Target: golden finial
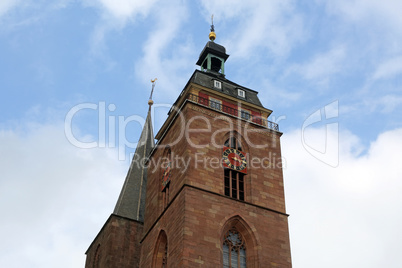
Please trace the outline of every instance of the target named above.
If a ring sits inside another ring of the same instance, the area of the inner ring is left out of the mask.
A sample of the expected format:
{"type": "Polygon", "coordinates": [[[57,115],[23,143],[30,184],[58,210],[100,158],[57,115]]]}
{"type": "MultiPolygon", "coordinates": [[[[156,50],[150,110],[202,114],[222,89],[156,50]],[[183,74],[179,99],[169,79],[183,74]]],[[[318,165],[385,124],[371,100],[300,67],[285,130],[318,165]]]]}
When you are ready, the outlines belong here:
{"type": "Polygon", "coordinates": [[[212,42],[213,41],[216,39],[216,35],[214,31],[213,16],[213,15],[212,13],[211,20],[211,32],[209,34],[209,38],[212,42]]]}
{"type": "Polygon", "coordinates": [[[151,93],[149,99],[148,103],[150,106],[153,105],[154,101],[153,103],[152,97],[155,85],[155,83],[157,79],[156,77],[155,79],[151,79],[152,87],[151,93]]]}

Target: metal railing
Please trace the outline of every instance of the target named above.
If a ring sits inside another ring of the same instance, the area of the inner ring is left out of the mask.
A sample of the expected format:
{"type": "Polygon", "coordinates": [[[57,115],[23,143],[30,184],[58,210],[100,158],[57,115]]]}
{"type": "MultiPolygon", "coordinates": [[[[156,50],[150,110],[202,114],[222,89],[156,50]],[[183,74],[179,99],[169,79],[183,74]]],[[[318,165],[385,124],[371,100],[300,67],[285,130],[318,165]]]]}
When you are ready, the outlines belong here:
{"type": "Polygon", "coordinates": [[[250,113],[246,111],[242,110],[235,109],[231,107],[223,105],[216,101],[210,100],[207,98],[201,97],[197,95],[189,93],[187,99],[191,101],[218,111],[246,120],[276,131],[279,131],[279,126],[278,124],[262,118],[259,116],[254,116],[250,113]]]}

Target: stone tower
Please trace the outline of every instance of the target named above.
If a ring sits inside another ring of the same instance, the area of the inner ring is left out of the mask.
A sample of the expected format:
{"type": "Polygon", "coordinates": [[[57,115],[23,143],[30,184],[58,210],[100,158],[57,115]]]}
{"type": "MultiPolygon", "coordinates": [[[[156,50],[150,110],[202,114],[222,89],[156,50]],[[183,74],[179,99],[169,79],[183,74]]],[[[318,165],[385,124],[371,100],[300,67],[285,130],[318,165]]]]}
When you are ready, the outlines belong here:
{"type": "Polygon", "coordinates": [[[147,167],[135,171],[132,163],[114,212],[88,250],[86,267],[281,267],[291,267],[291,261],[288,222],[285,207],[280,141],[281,133],[276,123],[267,120],[272,111],[261,105],[257,92],[228,80],[225,75],[224,66],[228,56],[224,47],[214,42],[216,36],[212,28],[210,38],[201,53],[197,62],[201,69],[194,72],[170,110],[167,119],[155,137],[158,142],[154,147],[149,113],[136,153],[147,157],[147,167]]]}

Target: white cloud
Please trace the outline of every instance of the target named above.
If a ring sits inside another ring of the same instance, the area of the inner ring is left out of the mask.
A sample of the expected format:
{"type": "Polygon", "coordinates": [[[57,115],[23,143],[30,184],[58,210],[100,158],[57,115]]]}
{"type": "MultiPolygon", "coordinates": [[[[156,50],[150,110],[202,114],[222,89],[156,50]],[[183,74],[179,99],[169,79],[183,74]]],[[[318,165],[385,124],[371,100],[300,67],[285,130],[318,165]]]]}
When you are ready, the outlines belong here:
{"type": "Polygon", "coordinates": [[[139,14],[143,15],[147,15],[153,7],[158,0],[141,1],[143,0],[98,0],[99,4],[109,13],[114,17],[120,20],[125,20],[133,17],[134,16],[139,14]]]}
{"type": "MultiPolygon", "coordinates": [[[[93,54],[99,57],[104,57],[105,49],[105,38],[108,32],[115,30],[122,30],[129,22],[134,23],[138,17],[147,17],[157,4],[158,0],[140,1],[142,0],[88,0],[84,1],[83,5],[95,8],[101,11],[100,22],[96,26],[91,36],[92,54],[93,54]]],[[[113,62],[109,63],[109,67],[114,66],[113,62]]]]}
{"type": "MultiPolygon", "coordinates": [[[[259,92],[259,98],[262,103],[274,103],[282,108],[291,106],[302,97],[302,93],[295,91],[290,91],[282,86],[275,85],[271,80],[261,76],[261,85],[259,88],[267,89],[259,92]]],[[[273,121],[273,118],[269,119],[273,121]]]]}
{"type": "Polygon", "coordinates": [[[328,12],[335,13],[344,15],[345,17],[354,21],[358,21],[367,23],[372,24],[385,24],[393,30],[402,33],[400,26],[402,23],[402,18],[400,12],[402,9],[402,2],[398,0],[386,0],[382,1],[370,0],[355,0],[323,1],[319,0],[319,2],[327,2],[328,12]]]}
{"type": "Polygon", "coordinates": [[[1,1],[0,2],[0,17],[5,14],[14,7],[21,1],[17,0],[3,0],[1,1]]]}
{"type": "MultiPolygon", "coordinates": [[[[282,57],[286,56],[294,46],[305,38],[305,31],[301,14],[297,12],[293,1],[202,1],[201,3],[204,7],[207,19],[213,14],[217,21],[223,24],[235,22],[237,27],[231,27],[232,32],[224,34],[230,37],[221,42],[227,45],[234,57],[243,57],[257,56],[255,49],[262,48],[267,49],[271,57],[281,56],[282,57]]],[[[217,27],[218,35],[217,39],[219,39],[219,29],[223,29],[217,27]]]]}
{"type": "Polygon", "coordinates": [[[332,77],[343,70],[345,65],[344,62],[346,53],[344,47],[336,47],[324,53],[319,53],[312,58],[308,62],[301,64],[296,64],[289,67],[288,73],[297,73],[305,79],[313,82],[320,85],[327,85],[332,77]]]}
{"type": "Polygon", "coordinates": [[[400,57],[395,57],[386,60],[380,64],[379,65],[373,75],[373,79],[375,80],[382,79],[387,79],[395,77],[397,75],[401,75],[402,73],[402,56],[398,56],[400,57]]]}
{"type": "Polygon", "coordinates": [[[37,0],[33,1],[27,0],[0,0],[0,18],[7,13],[10,13],[10,16],[5,17],[1,30],[7,32],[17,31],[16,30],[30,27],[39,23],[49,18],[49,15],[60,10],[61,9],[65,8],[75,0],[55,0],[51,1],[43,0],[37,0]],[[11,13],[10,10],[18,10],[18,12],[11,13]]]}
{"type": "MultiPolygon", "coordinates": [[[[400,193],[402,189],[402,169],[399,162],[402,157],[402,128],[381,133],[376,140],[372,142],[365,153],[361,155],[361,144],[359,138],[348,132],[341,132],[339,141],[340,155],[340,163],[338,168],[332,168],[314,158],[302,148],[300,131],[294,131],[284,135],[282,143],[283,155],[287,161],[287,168],[284,172],[285,179],[288,213],[290,213],[290,225],[293,266],[298,267],[365,267],[369,268],[386,267],[399,267],[400,259],[398,254],[399,244],[399,239],[402,235],[402,231],[399,227],[402,223],[402,217],[399,212],[402,208],[400,193]]],[[[318,128],[309,133],[314,138],[319,140],[322,133],[318,128]]]]}
{"type": "Polygon", "coordinates": [[[362,103],[367,107],[364,108],[372,112],[379,112],[385,114],[392,113],[398,106],[402,105],[402,96],[400,96],[393,94],[388,94],[374,99],[368,100],[362,103]]]}
{"type": "MultiPolygon", "coordinates": [[[[190,41],[187,40],[187,35],[181,32],[181,26],[184,25],[189,13],[188,7],[180,3],[181,1],[162,2],[160,7],[153,12],[152,19],[156,22],[149,32],[147,38],[143,44],[143,56],[135,65],[135,72],[139,80],[146,84],[150,85],[150,79],[157,77],[159,82],[163,83],[164,87],[165,95],[171,96],[170,92],[177,96],[179,90],[184,86],[189,76],[182,73],[191,70],[187,67],[194,65],[194,59],[188,55],[196,55],[190,41]],[[173,15],[180,14],[180,16],[173,15]]],[[[150,89],[146,88],[147,92],[150,89]]]]}
{"type": "Polygon", "coordinates": [[[83,267],[85,263],[85,252],[90,243],[112,211],[125,176],[127,164],[117,161],[117,152],[109,149],[102,149],[84,150],[75,147],[68,143],[64,135],[64,125],[60,123],[53,125],[31,125],[27,131],[0,130],[0,143],[2,147],[2,152],[0,156],[0,208],[3,216],[0,221],[0,234],[2,238],[0,258],[0,267],[83,267]]]}
{"type": "MultiPolygon", "coordinates": [[[[348,98],[346,102],[350,104],[347,110],[357,112],[356,117],[361,116],[361,113],[373,112],[392,113],[400,104],[401,95],[398,78],[402,75],[402,50],[400,45],[402,41],[402,17],[399,12],[402,8],[402,2],[397,0],[376,1],[372,0],[342,0],[338,1],[316,0],[316,2],[323,3],[326,10],[326,16],[330,17],[329,28],[337,43],[343,44],[344,50],[344,60],[340,65],[342,69],[346,68],[347,72],[343,71],[346,79],[337,81],[341,86],[350,87],[347,94],[348,98]]],[[[395,120],[394,116],[387,119],[387,124],[395,125],[395,120]]]]}
{"type": "Polygon", "coordinates": [[[308,63],[300,67],[300,72],[305,78],[309,80],[320,79],[325,78],[331,75],[340,71],[342,67],[342,61],[345,55],[344,48],[334,48],[327,52],[322,54],[317,55],[308,63]]]}
{"type": "MultiPolygon", "coordinates": [[[[134,20],[138,16],[147,16],[151,12],[155,5],[159,0],[151,0],[147,1],[135,0],[84,0],[82,4],[85,6],[96,8],[100,10],[104,20],[114,20],[114,23],[119,22],[125,24],[129,20],[134,20]]],[[[67,1],[72,1],[70,0],[64,0],[67,1]]]]}
{"type": "MultiPolygon", "coordinates": [[[[402,106],[402,96],[395,94],[386,94],[385,96],[383,92],[376,92],[380,94],[373,96],[361,98],[355,103],[344,105],[342,106],[341,110],[343,114],[354,114],[358,118],[362,118],[367,119],[367,115],[371,113],[375,113],[377,117],[381,114],[390,114],[393,113],[390,121],[387,121],[392,125],[398,126],[401,121],[396,119],[402,114],[400,112],[395,110],[402,106]]],[[[378,117],[382,119],[381,120],[385,121],[390,117],[387,115],[387,117],[378,117]]]]}
{"type": "Polygon", "coordinates": [[[402,16],[399,14],[402,9],[402,2],[398,0],[387,0],[383,1],[369,0],[343,0],[337,1],[317,0],[317,2],[324,2],[326,6],[326,11],[336,24],[334,28],[340,30],[339,35],[343,40],[348,42],[349,46],[357,48],[352,57],[359,58],[359,62],[356,62],[357,66],[362,67],[361,64],[375,64],[389,58],[398,57],[402,54],[400,43],[402,42],[402,29],[400,26],[402,23],[402,16]]]}
{"type": "Polygon", "coordinates": [[[383,107],[381,111],[383,113],[390,113],[394,111],[398,106],[402,105],[402,96],[392,95],[385,95],[379,99],[380,104],[383,107]]]}

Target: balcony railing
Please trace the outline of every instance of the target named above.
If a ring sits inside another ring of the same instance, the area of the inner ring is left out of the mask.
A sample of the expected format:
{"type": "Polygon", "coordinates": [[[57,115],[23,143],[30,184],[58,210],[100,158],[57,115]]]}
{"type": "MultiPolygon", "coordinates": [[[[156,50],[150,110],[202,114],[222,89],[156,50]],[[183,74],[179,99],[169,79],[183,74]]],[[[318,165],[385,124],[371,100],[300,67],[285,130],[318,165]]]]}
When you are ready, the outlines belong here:
{"type": "Polygon", "coordinates": [[[262,118],[259,116],[254,116],[250,113],[246,111],[242,110],[238,110],[228,106],[223,105],[219,102],[210,100],[191,93],[187,95],[187,99],[191,101],[218,111],[246,120],[276,131],[279,131],[279,126],[278,124],[262,118]]]}

